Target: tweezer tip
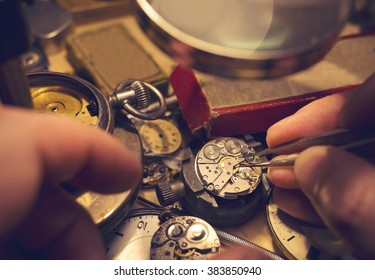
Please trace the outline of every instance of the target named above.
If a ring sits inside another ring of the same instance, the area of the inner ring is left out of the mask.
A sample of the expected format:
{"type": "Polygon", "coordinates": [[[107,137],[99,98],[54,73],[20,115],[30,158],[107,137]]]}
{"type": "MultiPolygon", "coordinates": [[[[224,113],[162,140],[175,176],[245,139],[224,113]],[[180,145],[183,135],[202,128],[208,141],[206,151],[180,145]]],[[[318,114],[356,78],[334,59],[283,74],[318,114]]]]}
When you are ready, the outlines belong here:
{"type": "Polygon", "coordinates": [[[269,148],[265,148],[267,149],[264,149],[258,152],[253,153],[253,155],[260,156],[268,155],[268,154],[272,153],[271,149],[269,148]]]}

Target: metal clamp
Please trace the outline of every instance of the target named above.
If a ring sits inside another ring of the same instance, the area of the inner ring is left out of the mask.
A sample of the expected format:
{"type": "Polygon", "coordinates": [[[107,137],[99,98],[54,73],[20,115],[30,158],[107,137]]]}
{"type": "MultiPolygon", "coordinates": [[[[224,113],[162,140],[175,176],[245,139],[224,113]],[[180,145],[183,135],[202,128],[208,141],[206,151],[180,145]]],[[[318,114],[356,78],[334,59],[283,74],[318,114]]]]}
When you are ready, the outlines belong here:
{"type": "Polygon", "coordinates": [[[160,118],[166,111],[167,107],[165,99],[161,92],[157,88],[150,84],[136,80],[126,80],[118,85],[110,99],[111,104],[114,109],[119,109],[123,110],[124,114],[130,114],[141,119],[148,120],[154,120],[160,118]],[[159,105],[158,109],[154,111],[146,111],[142,112],[141,109],[147,108],[150,104],[150,91],[155,94],[158,101],[159,105]]]}

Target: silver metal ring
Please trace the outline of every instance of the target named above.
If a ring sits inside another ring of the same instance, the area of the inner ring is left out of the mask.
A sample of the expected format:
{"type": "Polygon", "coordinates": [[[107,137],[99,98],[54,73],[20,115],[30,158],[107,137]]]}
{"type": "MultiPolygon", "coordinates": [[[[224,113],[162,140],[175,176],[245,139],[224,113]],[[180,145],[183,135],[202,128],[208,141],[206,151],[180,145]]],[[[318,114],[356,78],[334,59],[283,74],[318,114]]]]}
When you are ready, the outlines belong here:
{"type": "MultiPolygon", "coordinates": [[[[129,100],[124,100],[121,106],[122,111],[125,115],[130,114],[138,118],[146,120],[154,120],[159,118],[164,115],[167,109],[166,101],[163,95],[157,88],[150,84],[145,82],[141,82],[156,96],[159,105],[157,109],[152,111],[145,109],[144,111],[140,111],[140,110],[131,105],[129,100]]],[[[135,80],[130,80],[124,82],[117,86],[115,92],[121,91],[130,86],[135,80]]]]}

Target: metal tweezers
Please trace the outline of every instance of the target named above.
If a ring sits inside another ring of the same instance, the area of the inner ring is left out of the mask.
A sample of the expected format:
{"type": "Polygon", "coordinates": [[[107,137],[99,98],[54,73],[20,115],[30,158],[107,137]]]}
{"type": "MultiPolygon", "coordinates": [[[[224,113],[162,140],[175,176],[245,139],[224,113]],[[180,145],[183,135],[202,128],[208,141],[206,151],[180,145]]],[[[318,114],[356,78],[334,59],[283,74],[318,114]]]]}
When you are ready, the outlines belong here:
{"type": "Polygon", "coordinates": [[[375,138],[375,126],[355,129],[339,129],[316,135],[306,137],[271,148],[267,148],[258,152],[251,154],[252,155],[261,157],[268,155],[289,155],[284,157],[277,157],[268,161],[252,162],[243,162],[239,164],[239,166],[258,167],[281,166],[292,166],[297,158],[300,152],[310,147],[320,145],[326,145],[335,146],[363,157],[370,156],[375,156],[374,150],[375,138]],[[367,148],[366,152],[362,151],[367,148]]]}

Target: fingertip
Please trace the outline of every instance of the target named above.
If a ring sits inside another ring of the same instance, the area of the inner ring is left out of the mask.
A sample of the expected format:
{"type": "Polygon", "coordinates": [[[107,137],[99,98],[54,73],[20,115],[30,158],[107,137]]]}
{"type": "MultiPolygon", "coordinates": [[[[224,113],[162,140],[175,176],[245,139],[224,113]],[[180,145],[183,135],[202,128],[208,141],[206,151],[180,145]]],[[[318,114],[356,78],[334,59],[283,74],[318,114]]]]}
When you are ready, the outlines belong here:
{"type": "Polygon", "coordinates": [[[139,159],[142,157],[135,151],[131,151],[127,146],[112,135],[104,131],[69,119],[44,116],[38,115],[40,122],[44,124],[44,129],[38,134],[35,140],[41,154],[43,170],[45,170],[45,181],[50,182],[69,182],[78,187],[91,190],[102,193],[113,193],[122,192],[134,187],[139,184],[142,174],[142,166],[139,159]],[[52,128],[56,131],[52,134],[45,129],[52,128]]]}
{"type": "Polygon", "coordinates": [[[273,147],[283,143],[298,139],[302,137],[309,136],[327,131],[339,127],[339,112],[342,108],[350,95],[346,93],[340,93],[336,94],[333,94],[316,100],[308,104],[300,109],[292,115],[276,123],[267,130],[267,142],[269,147],[273,147]]]}
{"type": "Polygon", "coordinates": [[[266,138],[266,142],[269,147],[272,147],[276,145],[281,142],[283,141],[278,139],[281,138],[282,138],[285,130],[285,126],[286,128],[291,119],[293,119],[293,115],[291,115],[277,122],[268,128],[266,138]]]}
{"type": "Polygon", "coordinates": [[[268,170],[268,177],[272,183],[278,187],[288,189],[294,189],[298,188],[298,185],[294,174],[293,167],[270,167],[268,170]]]}
{"type": "Polygon", "coordinates": [[[110,135],[106,135],[112,138],[105,141],[107,142],[101,141],[101,147],[98,147],[95,143],[90,152],[91,156],[87,157],[79,172],[70,180],[74,185],[102,193],[116,193],[125,191],[139,185],[142,177],[142,164],[135,154],[129,150],[126,146],[120,143],[113,143],[114,139],[110,135]]]}

